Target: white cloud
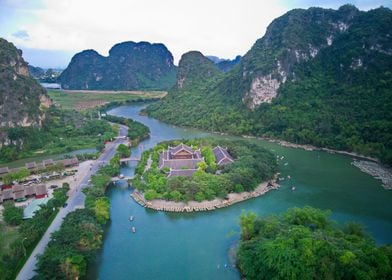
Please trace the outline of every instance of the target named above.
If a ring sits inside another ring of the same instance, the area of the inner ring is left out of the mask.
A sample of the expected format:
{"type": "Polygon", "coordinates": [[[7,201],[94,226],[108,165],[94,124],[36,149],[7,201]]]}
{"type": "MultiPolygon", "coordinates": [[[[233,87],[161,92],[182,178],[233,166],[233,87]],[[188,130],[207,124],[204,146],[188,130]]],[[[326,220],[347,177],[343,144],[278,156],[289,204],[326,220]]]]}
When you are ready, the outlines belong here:
{"type": "Polygon", "coordinates": [[[18,28],[27,31],[30,36],[30,41],[25,41],[16,37],[9,38],[19,46],[23,47],[45,49],[79,51],[92,48],[106,55],[111,46],[119,42],[131,40],[136,41],[162,42],[169,48],[177,61],[184,52],[191,50],[199,50],[206,54],[212,54],[230,58],[238,54],[244,54],[256,40],[264,34],[266,26],[275,18],[285,12],[284,7],[273,3],[263,4],[264,1],[248,0],[215,1],[201,0],[197,1],[181,0],[162,0],[125,1],[115,0],[107,1],[85,0],[50,1],[45,0],[41,8],[31,10],[31,16],[35,18],[34,22],[18,28]]]}
{"type": "MultiPolygon", "coordinates": [[[[8,8],[13,7],[24,15],[25,20],[18,20],[18,25],[11,25],[14,29],[8,31],[5,37],[15,43],[18,47],[78,52],[84,49],[94,49],[106,56],[110,48],[116,43],[127,41],[139,41],[160,42],[165,44],[173,54],[177,62],[183,53],[190,50],[198,50],[207,55],[215,55],[226,58],[232,58],[238,54],[243,55],[253,44],[256,40],[264,35],[266,27],[275,18],[283,14],[293,6],[292,2],[287,0],[228,0],[224,1],[198,0],[127,0],[40,0],[37,5],[28,4],[36,1],[18,0],[1,0],[8,8]],[[18,30],[24,30],[29,36],[29,41],[11,35],[18,30]]],[[[293,0],[298,7],[304,7],[317,5],[338,7],[346,1],[337,0],[327,1],[293,0]]],[[[371,0],[357,0],[355,4],[369,4],[371,0]]],[[[386,0],[380,0],[381,5],[386,0]]],[[[0,29],[0,33],[5,32],[0,29]]]]}

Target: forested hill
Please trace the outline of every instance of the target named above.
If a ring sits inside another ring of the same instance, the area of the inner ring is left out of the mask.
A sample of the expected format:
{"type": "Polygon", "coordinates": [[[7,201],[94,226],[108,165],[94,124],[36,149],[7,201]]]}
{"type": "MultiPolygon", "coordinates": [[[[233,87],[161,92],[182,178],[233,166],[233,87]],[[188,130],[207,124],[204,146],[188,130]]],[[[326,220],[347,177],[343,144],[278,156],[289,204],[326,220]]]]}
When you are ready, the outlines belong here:
{"type": "Polygon", "coordinates": [[[173,62],[173,57],[169,50],[162,44],[151,44],[147,42],[125,42],[114,45],[109,52],[109,56],[105,57],[101,55],[94,50],[85,50],[75,55],[68,66],[59,77],[59,81],[64,89],[114,90],[129,90],[152,89],[160,90],[167,89],[174,85],[176,80],[176,68],[173,62]]]}
{"type": "Polygon", "coordinates": [[[150,106],[147,111],[153,116],[178,125],[193,126],[215,131],[281,138],[297,143],[304,143],[356,152],[377,157],[387,163],[392,164],[392,67],[392,10],[385,8],[380,8],[366,12],[360,11],[350,5],[345,5],[337,10],[317,8],[304,9],[295,9],[276,19],[269,26],[265,35],[257,41],[236,67],[227,73],[210,79],[200,85],[183,89],[174,88],[162,102],[150,106]]]}
{"type": "Polygon", "coordinates": [[[49,106],[51,103],[45,91],[29,74],[28,65],[22,57],[22,52],[16,48],[13,44],[0,37],[0,140],[3,141],[6,135],[6,128],[16,126],[40,126],[45,114],[41,109],[41,105],[49,106]]]}

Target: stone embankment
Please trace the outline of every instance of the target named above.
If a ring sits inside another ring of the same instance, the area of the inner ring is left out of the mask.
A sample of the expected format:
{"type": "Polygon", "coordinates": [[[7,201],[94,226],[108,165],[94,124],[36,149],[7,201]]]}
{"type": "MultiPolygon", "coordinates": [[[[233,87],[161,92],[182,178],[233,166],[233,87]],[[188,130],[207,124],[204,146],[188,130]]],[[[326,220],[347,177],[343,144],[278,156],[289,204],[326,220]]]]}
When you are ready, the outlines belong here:
{"type": "Polygon", "coordinates": [[[228,194],[227,199],[223,199],[217,198],[213,200],[209,201],[195,202],[197,201],[189,201],[188,203],[182,202],[178,202],[162,200],[157,199],[155,200],[147,201],[144,197],[143,193],[136,190],[131,194],[132,197],[136,202],[145,207],[159,211],[178,212],[210,211],[221,208],[225,207],[253,198],[263,195],[271,190],[278,189],[279,185],[273,181],[261,183],[253,192],[232,193],[228,194]]]}
{"type": "Polygon", "coordinates": [[[369,174],[377,179],[381,180],[384,188],[387,189],[392,190],[392,170],[386,168],[375,162],[365,161],[359,161],[361,160],[352,162],[353,165],[357,167],[362,171],[369,174]]]}

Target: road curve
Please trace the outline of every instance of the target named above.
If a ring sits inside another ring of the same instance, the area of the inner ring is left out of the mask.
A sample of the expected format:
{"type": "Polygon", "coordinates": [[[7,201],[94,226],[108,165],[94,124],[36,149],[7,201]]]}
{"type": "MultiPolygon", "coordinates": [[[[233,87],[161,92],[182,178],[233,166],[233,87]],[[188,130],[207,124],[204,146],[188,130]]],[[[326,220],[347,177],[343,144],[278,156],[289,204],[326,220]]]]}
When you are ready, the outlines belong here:
{"type": "MultiPolygon", "coordinates": [[[[59,212],[37,245],[19,273],[16,279],[19,280],[27,280],[32,278],[37,273],[35,272],[37,261],[37,256],[43,254],[46,247],[50,240],[51,234],[59,229],[64,218],[69,213],[84,205],[85,196],[82,190],[88,185],[88,181],[92,175],[96,173],[100,166],[107,164],[116,152],[117,146],[122,143],[126,143],[126,139],[116,139],[115,141],[107,144],[104,151],[94,163],[77,188],[76,191],[71,194],[67,201],[68,205],[64,208],[61,208],[59,212]]],[[[119,131],[119,136],[127,136],[128,131],[128,127],[120,124],[119,131]]]]}

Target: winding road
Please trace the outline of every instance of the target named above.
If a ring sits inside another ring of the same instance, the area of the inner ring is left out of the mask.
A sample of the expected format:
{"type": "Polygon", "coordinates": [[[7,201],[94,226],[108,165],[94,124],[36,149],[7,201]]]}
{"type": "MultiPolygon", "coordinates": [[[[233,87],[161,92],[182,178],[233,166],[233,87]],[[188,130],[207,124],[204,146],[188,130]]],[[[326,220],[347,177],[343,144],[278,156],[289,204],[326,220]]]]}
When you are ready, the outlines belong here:
{"type": "Polygon", "coordinates": [[[128,127],[120,124],[119,131],[119,136],[125,139],[119,138],[114,141],[107,144],[104,151],[94,163],[77,188],[77,190],[71,194],[67,201],[68,205],[64,208],[61,208],[59,212],[37,245],[19,273],[16,279],[19,280],[27,280],[32,278],[37,273],[35,272],[37,261],[37,256],[43,254],[46,247],[50,240],[51,234],[59,229],[64,218],[69,213],[79,208],[84,207],[85,194],[81,191],[88,186],[88,181],[92,175],[96,173],[100,166],[107,164],[115,154],[118,145],[127,142],[126,138],[128,131],[128,127]]]}

